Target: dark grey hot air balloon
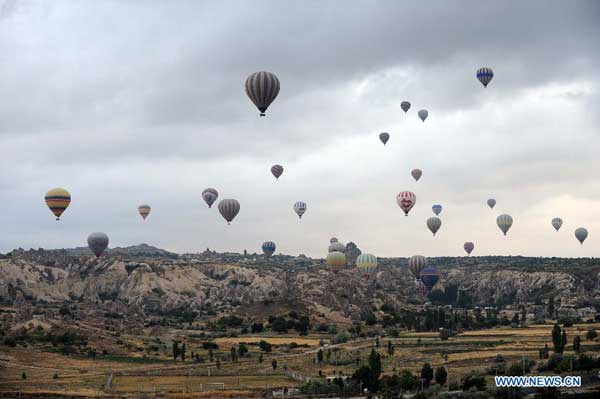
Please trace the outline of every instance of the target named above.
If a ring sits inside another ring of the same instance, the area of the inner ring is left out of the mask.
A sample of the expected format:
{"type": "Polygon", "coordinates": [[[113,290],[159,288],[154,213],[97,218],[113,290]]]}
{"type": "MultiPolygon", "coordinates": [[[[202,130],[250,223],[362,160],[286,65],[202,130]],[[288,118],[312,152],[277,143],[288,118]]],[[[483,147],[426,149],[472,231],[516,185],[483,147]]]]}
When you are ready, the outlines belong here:
{"type": "Polygon", "coordinates": [[[213,188],[207,188],[202,192],[202,196],[204,200],[211,209],[212,204],[215,202],[218,197],[218,191],[213,188]]]}
{"type": "Polygon", "coordinates": [[[420,179],[423,173],[422,170],[418,169],[413,169],[411,172],[412,177],[417,181],[420,179]]]}
{"type": "Polygon", "coordinates": [[[283,166],[276,164],[271,167],[271,172],[276,179],[278,180],[278,179],[282,174],[284,170],[283,166]]]}
{"type": "Polygon", "coordinates": [[[245,87],[246,93],[251,100],[260,111],[260,116],[264,116],[267,109],[279,94],[280,88],[280,82],[276,75],[270,72],[262,71],[250,74],[245,83],[245,87]]]}
{"type": "Polygon", "coordinates": [[[92,251],[96,257],[100,257],[104,251],[108,246],[109,242],[109,238],[105,233],[101,232],[94,232],[89,235],[87,240],[88,246],[92,251]]]}
{"type": "Polygon", "coordinates": [[[238,213],[240,209],[240,205],[238,201],[234,199],[224,199],[219,202],[218,207],[220,213],[227,222],[229,224],[235,218],[238,213]]]}
{"type": "Polygon", "coordinates": [[[511,216],[506,214],[502,214],[497,217],[497,224],[498,226],[504,234],[505,235],[511,227],[513,223],[513,220],[511,216]]]}
{"type": "Polygon", "coordinates": [[[428,115],[428,111],[424,109],[422,109],[418,111],[418,114],[419,118],[424,122],[426,118],[427,120],[428,115]]]}
{"type": "Polygon", "coordinates": [[[276,249],[276,246],[274,242],[270,241],[265,241],[262,245],[262,249],[264,253],[267,258],[271,256],[272,256],[276,249]]]}
{"type": "Polygon", "coordinates": [[[470,255],[474,248],[474,244],[471,242],[465,242],[463,247],[464,249],[467,253],[470,257],[470,255]]]}
{"type": "Polygon", "coordinates": [[[384,132],[381,132],[379,136],[380,141],[381,141],[385,146],[388,140],[389,140],[390,136],[388,133],[384,132]]]}
{"type": "Polygon", "coordinates": [[[563,223],[562,219],[557,217],[558,218],[553,218],[551,222],[552,226],[554,227],[556,231],[559,231],[563,223]]]}
{"type": "Polygon", "coordinates": [[[331,245],[333,243],[339,242],[338,238],[336,237],[332,237],[330,240],[331,245]]]}
{"type": "Polygon", "coordinates": [[[411,107],[411,103],[407,101],[403,101],[400,106],[401,106],[402,110],[406,113],[410,108],[411,107]]]}
{"type": "Polygon", "coordinates": [[[440,218],[436,216],[428,218],[426,223],[428,228],[433,234],[434,237],[440,228],[442,224],[442,222],[440,218]]]}
{"type": "Polygon", "coordinates": [[[487,200],[487,204],[492,210],[496,204],[496,200],[492,198],[487,200]]]}
{"type": "Polygon", "coordinates": [[[328,246],[328,252],[340,252],[344,253],[346,249],[345,245],[337,241],[332,243],[328,246]]]}
{"type": "Polygon", "coordinates": [[[581,245],[585,241],[588,235],[588,232],[586,228],[580,227],[575,230],[575,236],[580,243],[581,245]]]}

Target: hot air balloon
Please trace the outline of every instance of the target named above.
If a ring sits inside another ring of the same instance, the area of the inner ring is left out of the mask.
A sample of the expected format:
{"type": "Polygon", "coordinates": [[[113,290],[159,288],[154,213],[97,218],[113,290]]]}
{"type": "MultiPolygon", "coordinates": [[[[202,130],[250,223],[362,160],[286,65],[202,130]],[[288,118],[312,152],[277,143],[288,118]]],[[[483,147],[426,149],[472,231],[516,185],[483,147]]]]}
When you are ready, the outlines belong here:
{"type": "Polygon", "coordinates": [[[438,282],[440,275],[436,268],[430,267],[422,270],[420,276],[421,281],[423,282],[429,292],[433,287],[438,282]]]}
{"type": "Polygon", "coordinates": [[[406,113],[410,108],[411,107],[411,103],[407,101],[403,101],[400,106],[401,106],[402,110],[406,113]]]}
{"type": "Polygon", "coordinates": [[[588,235],[588,232],[586,228],[580,227],[575,230],[575,236],[580,243],[581,245],[585,241],[588,235]]]}
{"type": "Polygon", "coordinates": [[[426,223],[428,228],[433,234],[434,237],[435,235],[441,226],[442,223],[440,218],[436,216],[429,218],[426,223]]]}
{"type": "Polygon", "coordinates": [[[421,295],[426,295],[427,293],[427,289],[422,281],[418,279],[415,279],[415,288],[418,294],[419,293],[421,295]]]}
{"type": "Polygon", "coordinates": [[[238,213],[240,209],[240,205],[238,201],[234,199],[224,199],[219,202],[218,207],[220,213],[229,225],[231,221],[235,218],[238,213]]]}
{"type": "Polygon", "coordinates": [[[440,214],[442,210],[442,206],[438,204],[436,204],[432,206],[432,210],[433,212],[436,216],[440,214]]]}
{"type": "Polygon", "coordinates": [[[276,250],[276,246],[274,242],[270,241],[266,241],[262,244],[262,248],[263,252],[267,258],[271,256],[275,251],[276,250]]]}
{"type": "Polygon", "coordinates": [[[338,270],[346,265],[346,258],[344,253],[335,251],[334,252],[330,252],[327,256],[327,265],[331,268],[337,271],[338,270]]]}
{"type": "Polygon", "coordinates": [[[246,94],[259,110],[260,112],[260,116],[264,116],[267,109],[278,95],[280,90],[280,82],[276,75],[270,72],[260,71],[251,74],[246,80],[245,85],[246,94]]]}
{"type": "Polygon", "coordinates": [[[333,242],[335,243],[331,243],[328,248],[328,252],[345,252],[346,247],[341,243],[339,242],[333,242]]]}
{"type": "Polygon", "coordinates": [[[88,246],[92,251],[96,257],[100,257],[108,246],[109,242],[109,238],[105,233],[101,232],[94,232],[89,235],[87,240],[88,246]]]}
{"type": "Polygon", "coordinates": [[[493,199],[489,199],[487,200],[487,204],[492,210],[496,204],[496,200],[492,198],[493,199]]]}
{"type": "Polygon", "coordinates": [[[402,191],[404,192],[400,192],[396,197],[396,200],[401,209],[402,209],[407,217],[408,213],[416,203],[416,198],[415,194],[409,191],[402,191]]]}
{"type": "Polygon", "coordinates": [[[422,270],[426,267],[427,263],[427,259],[423,256],[419,255],[415,255],[408,259],[408,268],[415,279],[420,279],[420,275],[422,270]]]}
{"type": "Polygon", "coordinates": [[[213,188],[207,188],[202,192],[202,196],[204,200],[211,209],[212,204],[215,202],[218,197],[218,191],[213,188]]]}
{"type": "Polygon", "coordinates": [[[557,217],[558,218],[553,218],[551,222],[552,225],[555,229],[557,231],[560,229],[563,223],[562,219],[557,217]]]}
{"type": "Polygon", "coordinates": [[[384,132],[382,133],[380,133],[379,138],[384,145],[386,144],[390,137],[390,135],[388,133],[384,132]]]}
{"type": "Polygon", "coordinates": [[[138,206],[138,211],[139,213],[145,221],[151,210],[151,208],[149,205],[145,204],[138,206]]]}
{"type": "Polygon", "coordinates": [[[295,212],[299,217],[301,219],[303,214],[306,212],[307,207],[306,203],[305,203],[301,201],[297,201],[293,206],[293,208],[295,212]]]}
{"type": "Polygon", "coordinates": [[[419,169],[413,169],[411,172],[412,177],[417,181],[421,178],[422,174],[422,171],[419,169]]]}
{"type": "Polygon", "coordinates": [[[45,201],[48,207],[51,211],[56,217],[56,220],[60,220],[60,217],[67,208],[71,202],[71,198],[70,194],[66,189],[62,188],[54,188],[47,191],[45,197],[45,201]]]}
{"type": "Polygon", "coordinates": [[[377,259],[374,255],[370,254],[362,254],[357,257],[356,261],[356,265],[358,269],[362,272],[364,277],[368,279],[370,274],[377,268],[377,259]]]}
{"type": "Polygon", "coordinates": [[[271,172],[276,179],[278,180],[278,179],[282,174],[284,170],[284,168],[280,165],[276,164],[271,167],[271,172]]]}
{"type": "Polygon", "coordinates": [[[330,239],[330,243],[334,243],[339,241],[337,237],[333,237],[330,239]]]}
{"type": "Polygon", "coordinates": [[[463,246],[464,250],[466,251],[468,255],[470,255],[474,248],[474,244],[471,242],[465,242],[463,246]]]}
{"type": "Polygon", "coordinates": [[[418,111],[418,115],[420,119],[424,122],[425,120],[428,116],[428,111],[424,109],[422,109],[418,111]]]}
{"type": "Polygon", "coordinates": [[[513,220],[511,216],[506,214],[502,214],[497,217],[497,224],[498,226],[504,234],[505,236],[507,232],[511,227],[513,223],[513,220]]]}
{"type": "Polygon", "coordinates": [[[476,75],[478,80],[483,84],[484,88],[487,87],[487,86],[492,79],[494,75],[494,74],[491,68],[487,67],[483,67],[478,69],[476,75]]]}

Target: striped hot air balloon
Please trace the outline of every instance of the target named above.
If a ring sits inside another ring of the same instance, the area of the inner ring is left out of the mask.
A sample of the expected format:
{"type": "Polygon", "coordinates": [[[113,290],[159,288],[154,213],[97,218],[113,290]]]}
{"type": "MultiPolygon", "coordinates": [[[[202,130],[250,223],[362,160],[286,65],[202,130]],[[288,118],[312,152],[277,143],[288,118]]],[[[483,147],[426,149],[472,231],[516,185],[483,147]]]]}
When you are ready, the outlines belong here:
{"type": "Polygon", "coordinates": [[[326,261],[327,261],[327,265],[335,271],[336,271],[342,268],[346,265],[346,258],[344,253],[335,251],[334,252],[330,252],[327,256],[326,261]]]}
{"type": "Polygon", "coordinates": [[[428,115],[428,111],[426,109],[422,109],[418,111],[418,115],[420,119],[424,122],[427,119],[428,115]]]}
{"type": "Polygon", "coordinates": [[[105,233],[101,232],[94,232],[89,235],[87,240],[88,246],[92,251],[96,257],[100,257],[108,246],[109,242],[109,238],[105,233]]]}
{"type": "Polygon", "coordinates": [[[485,89],[492,79],[494,75],[493,71],[491,68],[487,67],[482,67],[477,70],[476,77],[483,85],[485,89]]]}
{"type": "Polygon", "coordinates": [[[305,202],[299,201],[293,205],[293,208],[295,212],[299,217],[301,219],[307,208],[307,204],[305,202]]]}
{"type": "Polygon", "coordinates": [[[276,249],[276,246],[274,242],[270,241],[266,241],[262,244],[262,248],[263,252],[267,258],[271,256],[272,256],[276,249]]]}
{"type": "Polygon", "coordinates": [[[442,209],[442,206],[438,204],[436,204],[432,206],[432,210],[435,215],[437,216],[441,213],[442,209]]]}
{"type": "Polygon", "coordinates": [[[496,204],[496,200],[492,198],[487,200],[487,205],[491,208],[489,209],[493,209],[496,204]]]}
{"type": "Polygon", "coordinates": [[[417,168],[418,169],[413,169],[411,172],[412,177],[417,181],[420,179],[423,173],[422,170],[417,168]]]}
{"type": "Polygon", "coordinates": [[[231,221],[235,218],[238,213],[240,209],[240,205],[238,201],[234,199],[224,199],[219,202],[218,207],[220,213],[229,225],[231,221]]]}
{"type": "Polygon", "coordinates": [[[385,132],[381,132],[383,133],[380,133],[379,138],[380,140],[384,145],[385,146],[390,137],[389,133],[385,132]]]}
{"type": "Polygon", "coordinates": [[[396,199],[397,203],[404,212],[407,217],[408,213],[416,203],[416,197],[414,193],[409,191],[404,191],[399,193],[396,197],[396,199]]]}
{"type": "Polygon", "coordinates": [[[45,197],[45,201],[48,207],[51,211],[56,217],[56,220],[60,220],[60,217],[63,213],[68,207],[71,201],[71,195],[66,189],[62,188],[54,188],[47,191],[45,197]]]}
{"type": "Polygon", "coordinates": [[[362,272],[364,277],[368,279],[371,273],[373,273],[377,267],[377,259],[373,254],[363,253],[357,257],[356,261],[356,265],[358,269],[362,272]]]}
{"type": "Polygon", "coordinates": [[[260,71],[251,74],[246,80],[245,85],[246,94],[259,110],[260,112],[260,116],[264,116],[267,109],[279,94],[280,88],[280,82],[276,75],[270,72],[260,71]]]}
{"type": "Polygon", "coordinates": [[[470,255],[474,248],[474,244],[471,242],[465,242],[463,246],[464,250],[466,251],[468,255],[470,255]]]}
{"type": "Polygon", "coordinates": [[[557,217],[558,218],[553,218],[551,222],[552,226],[554,227],[556,231],[559,231],[563,223],[562,219],[557,217]]]}
{"type": "Polygon", "coordinates": [[[575,230],[575,236],[580,243],[581,245],[585,241],[588,235],[588,233],[587,229],[583,227],[580,227],[575,230]]]}
{"type": "Polygon", "coordinates": [[[420,279],[420,275],[422,270],[426,267],[427,263],[427,259],[423,256],[419,255],[415,255],[408,259],[408,268],[412,275],[415,279],[420,279]]]}
{"type": "Polygon", "coordinates": [[[282,174],[284,170],[283,166],[276,164],[271,167],[271,172],[276,179],[278,180],[278,179],[282,174]]]}
{"type": "Polygon", "coordinates": [[[442,222],[440,218],[436,216],[432,217],[431,217],[427,220],[426,224],[428,228],[433,234],[434,237],[440,228],[442,224],[442,222]]]}
{"type": "Polygon", "coordinates": [[[150,206],[146,204],[143,204],[138,207],[138,211],[139,213],[145,221],[151,210],[151,208],[150,206]]]}
{"type": "Polygon", "coordinates": [[[215,202],[218,197],[218,191],[213,188],[208,188],[204,190],[203,189],[202,196],[204,200],[207,204],[210,209],[212,205],[215,202]]]}
{"type": "Polygon", "coordinates": [[[506,214],[502,214],[497,217],[497,224],[498,226],[504,234],[505,235],[511,227],[513,223],[513,220],[511,216],[506,214]]]}
{"type": "Polygon", "coordinates": [[[330,244],[334,243],[339,241],[337,237],[332,237],[330,240],[330,244]]]}
{"type": "Polygon", "coordinates": [[[411,105],[411,103],[407,101],[402,101],[401,105],[400,105],[402,109],[405,113],[410,109],[411,105]]]}

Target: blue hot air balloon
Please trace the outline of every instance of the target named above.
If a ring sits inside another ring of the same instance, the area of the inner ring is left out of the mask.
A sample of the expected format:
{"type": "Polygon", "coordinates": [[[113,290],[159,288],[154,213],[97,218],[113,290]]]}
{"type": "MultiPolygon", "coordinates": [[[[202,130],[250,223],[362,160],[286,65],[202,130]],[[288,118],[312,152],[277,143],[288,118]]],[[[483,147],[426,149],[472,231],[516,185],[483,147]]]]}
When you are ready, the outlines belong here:
{"type": "Polygon", "coordinates": [[[441,213],[442,209],[442,206],[438,204],[436,204],[432,206],[432,210],[435,215],[437,216],[441,213]]]}

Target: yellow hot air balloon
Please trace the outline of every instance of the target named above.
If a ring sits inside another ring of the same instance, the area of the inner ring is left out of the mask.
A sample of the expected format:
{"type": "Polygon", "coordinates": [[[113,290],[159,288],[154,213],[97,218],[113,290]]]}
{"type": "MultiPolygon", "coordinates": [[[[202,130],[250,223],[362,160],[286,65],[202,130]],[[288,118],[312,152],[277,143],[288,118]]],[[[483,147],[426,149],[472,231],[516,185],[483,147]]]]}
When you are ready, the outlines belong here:
{"type": "Polygon", "coordinates": [[[66,189],[62,188],[53,188],[46,193],[45,197],[45,201],[52,213],[56,216],[56,220],[60,220],[60,217],[70,204],[71,200],[71,195],[66,189]]]}
{"type": "Polygon", "coordinates": [[[327,256],[327,265],[333,269],[335,270],[339,270],[340,269],[346,265],[346,258],[344,253],[336,251],[332,251],[334,252],[330,252],[327,256]]]}
{"type": "Polygon", "coordinates": [[[368,279],[370,275],[377,267],[377,259],[374,255],[370,254],[360,254],[356,260],[356,265],[358,269],[362,272],[364,277],[368,279]]]}

